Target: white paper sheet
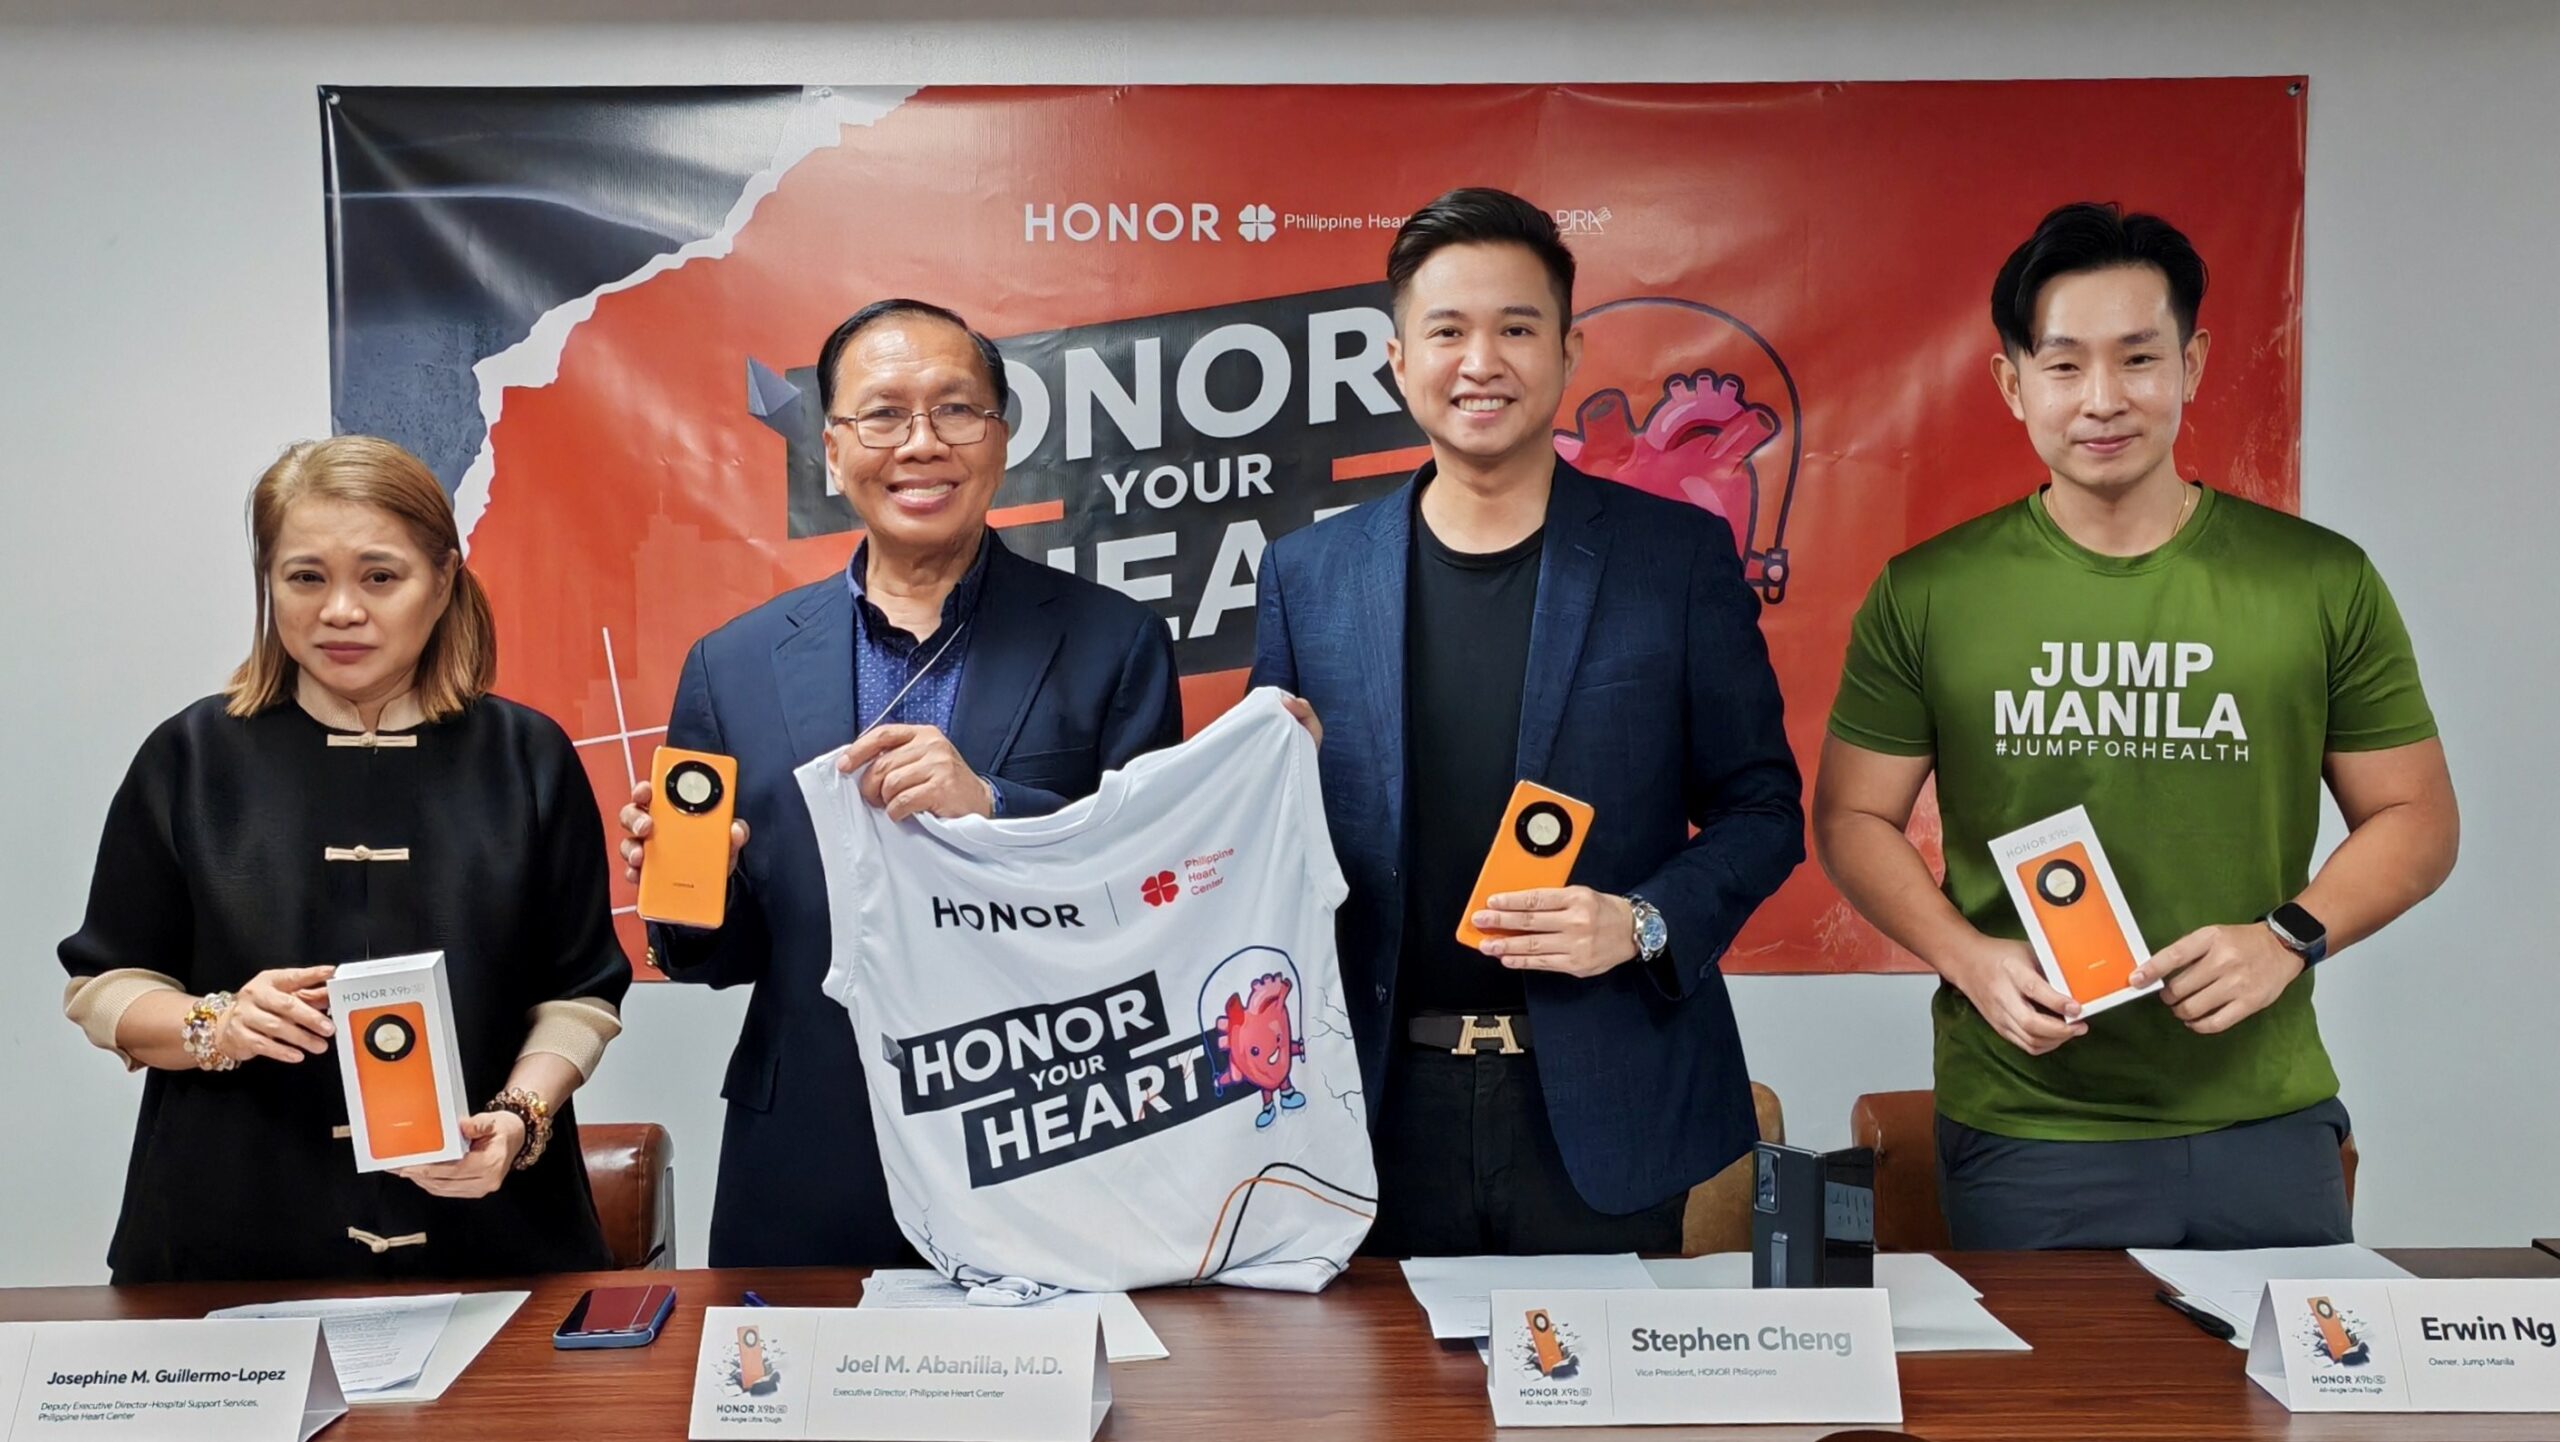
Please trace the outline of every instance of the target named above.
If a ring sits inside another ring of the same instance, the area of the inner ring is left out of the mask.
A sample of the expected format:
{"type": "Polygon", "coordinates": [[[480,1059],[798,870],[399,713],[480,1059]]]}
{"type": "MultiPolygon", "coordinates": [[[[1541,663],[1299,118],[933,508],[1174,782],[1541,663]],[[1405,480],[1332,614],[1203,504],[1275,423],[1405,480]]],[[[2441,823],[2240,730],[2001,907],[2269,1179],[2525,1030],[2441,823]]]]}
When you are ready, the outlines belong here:
{"type": "MultiPolygon", "coordinates": [[[[1098,1317],[1109,1363],[1164,1359],[1170,1354],[1127,1293],[1069,1293],[1021,1305],[1053,1310],[1091,1312],[1098,1317]]],[[[966,1289],[928,1269],[878,1269],[866,1278],[861,1306],[891,1308],[941,1308],[970,1306],[966,1289]]]]}
{"type": "MultiPolygon", "coordinates": [[[[531,1295],[526,1291],[445,1295],[451,1310],[422,1371],[412,1382],[361,1393],[347,1387],[346,1402],[356,1406],[433,1401],[439,1399],[531,1295]]],[[[261,1308],[230,1308],[210,1315],[221,1316],[261,1313],[261,1308]]],[[[340,1299],[341,1304],[373,1306],[386,1299],[340,1299]]],[[[273,1315],[313,1315],[305,1312],[273,1313],[273,1315]]],[[[311,1304],[274,1304],[290,1308],[311,1304]]]]}
{"type": "Polygon", "coordinates": [[[1416,1258],[1402,1263],[1403,1272],[1417,1301],[1424,1307],[1435,1338],[1443,1340],[1484,1338],[1491,1334],[1488,1295],[1495,1289],[1614,1290],[1652,1290],[1657,1284],[1635,1253],[1611,1255],[1564,1255],[1509,1257],[1416,1258]]]}
{"type": "MultiPolygon", "coordinates": [[[[1891,1294],[1897,1306],[1950,1299],[1976,1299],[1982,1294],[1941,1259],[1926,1253],[1878,1253],[1874,1259],[1876,1284],[1891,1294]]],[[[1646,1260],[1643,1264],[1659,1287],[1747,1288],[1751,1286],[1752,1254],[1738,1251],[1689,1257],[1646,1260]]]]}
{"type": "Polygon", "coordinates": [[[462,1295],[454,1305],[453,1315],[421,1378],[413,1385],[349,1400],[359,1404],[433,1401],[440,1398],[529,1298],[529,1291],[503,1291],[462,1295]]]}
{"type": "Polygon", "coordinates": [[[208,1313],[209,1318],[318,1318],[340,1386],[350,1402],[418,1381],[446,1328],[460,1295],[449,1293],[420,1296],[324,1299],[238,1306],[208,1313]]]}
{"type": "Polygon", "coordinates": [[[2128,1256],[2191,1303],[2232,1323],[2232,1346],[2248,1349],[2261,1296],[2267,1282],[2282,1279],[2402,1279],[2413,1275],[2372,1250],[2351,1243],[2326,1246],[2219,1251],[2172,1249],[2129,1249],[2128,1256]]]}
{"type": "MultiPolygon", "coordinates": [[[[1879,1253],[1875,1259],[1875,1280],[1888,1293],[1896,1352],[1957,1351],[2026,1351],[2032,1348],[1979,1303],[1979,1291],[1939,1258],[1923,1253],[1879,1253]]],[[[1751,1284],[1751,1253],[1731,1252],[1687,1258],[1650,1260],[1644,1264],[1660,1287],[1748,1288],[1751,1284]]]]}

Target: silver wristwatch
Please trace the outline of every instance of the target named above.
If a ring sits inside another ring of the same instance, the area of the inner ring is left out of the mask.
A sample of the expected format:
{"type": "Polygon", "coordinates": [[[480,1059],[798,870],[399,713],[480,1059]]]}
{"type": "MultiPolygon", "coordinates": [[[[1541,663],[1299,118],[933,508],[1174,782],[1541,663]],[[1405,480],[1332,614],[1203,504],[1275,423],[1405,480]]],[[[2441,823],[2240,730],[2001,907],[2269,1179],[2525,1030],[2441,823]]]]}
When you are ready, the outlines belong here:
{"type": "Polygon", "coordinates": [[[1627,898],[1633,914],[1633,932],[1639,960],[1649,963],[1657,960],[1668,947],[1667,923],[1658,908],[1641,897],[1631,895],[1627,898]]]}

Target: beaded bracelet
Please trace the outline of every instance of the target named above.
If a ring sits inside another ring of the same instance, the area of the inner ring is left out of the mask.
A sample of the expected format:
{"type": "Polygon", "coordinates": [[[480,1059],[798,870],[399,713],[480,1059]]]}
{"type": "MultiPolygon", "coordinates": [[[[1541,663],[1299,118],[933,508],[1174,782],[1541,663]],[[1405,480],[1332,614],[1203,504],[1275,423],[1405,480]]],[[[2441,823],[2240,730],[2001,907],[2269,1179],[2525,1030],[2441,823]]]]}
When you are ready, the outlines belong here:
{"type": "Polygon", "coordinates": [[[238,1059],[216,1051],[215,1034],[222,1016],[234,1005],[235,996],[226,990],[207,994],[192,1006],[182,1023],[181,1036],[183,1046],[202,1071],[225,1072],[235,1069],[239,1064],[238,1059]]]}
{"type": "Polygon", "coordinates": [[[539,1093],[523,1086],[510,1086],[491,1099],[488,1106],[491,1111],[503,1110],[517,1115],[526,1128],[526,1141],[512,1164],[512,1170],[526,1170],[540,1158],[551,1137],[552,1122],[548,1105],[539,1093]]]}

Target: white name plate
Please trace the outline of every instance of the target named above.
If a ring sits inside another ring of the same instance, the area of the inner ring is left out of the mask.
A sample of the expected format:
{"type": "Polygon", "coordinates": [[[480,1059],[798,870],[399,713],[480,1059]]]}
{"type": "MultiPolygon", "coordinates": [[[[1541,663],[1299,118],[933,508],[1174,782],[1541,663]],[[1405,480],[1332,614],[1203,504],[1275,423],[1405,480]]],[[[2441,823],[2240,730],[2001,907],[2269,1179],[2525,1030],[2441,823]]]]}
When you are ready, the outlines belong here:
{"type": "Polygon", "coordinates": [[[1493,1291],[1489,1388],[1497,1427],[1728,1423],[1899,1423],[1902,1415],[1888,1297],[1882,1290],[1803,1289],[1799,1290],[1679,1289],[1652,1291],[1493,1291]]]}
{"type": "Polygon", "coordinates": [[[2560,1412],[2560,1279],[2540,1280],[2275,1280],[2261,1296],[2247,1367],[2251,1379],[2294,1411],[2449,1412],[2560,1412]]]}
{"type": "Polygon", "coordinates": [[[689,1434],[693,1438],[792,1438],[836,1442],[900,1438],[937,1442],[1089,1442],[1110,1406],[1110,1384],[1096,1316],[1047,1309],[968,1308],[917,1310],[720,1307],[705,1310],[689,1434]]]}
{"type": "Polygon", "coordinates": [[[204,1442],[305,1442],[347,1410],[316,1318],[277,1320],[98,1321],[0,1324],[0,1435],[14,1442],[36,1439],[200,1439],[204,1442]]]}

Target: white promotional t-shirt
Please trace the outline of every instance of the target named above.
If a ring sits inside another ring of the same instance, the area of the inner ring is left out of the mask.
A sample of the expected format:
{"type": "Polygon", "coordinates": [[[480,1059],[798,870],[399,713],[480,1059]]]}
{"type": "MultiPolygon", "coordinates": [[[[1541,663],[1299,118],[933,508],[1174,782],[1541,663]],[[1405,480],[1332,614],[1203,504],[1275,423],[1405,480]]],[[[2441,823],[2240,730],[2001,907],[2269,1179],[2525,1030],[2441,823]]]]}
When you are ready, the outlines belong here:
{"type": "Polygon", "coordinates": [[[860,1047],[890,1195],[902,1232],[932,1265],[960,1281],[1108,1291],[1199,1281],[1314,1292],[1340,1272],[1369,1228],[1376,1189],[1356,1052],[1341,995],[1332,914],[1347,893],[1322,814],[1314,744],[1272,689],[1262,689],[1188,741],[1103,775],[1097,793],[1044,818],[887,821],[827,754],[799,769],[828,881],[834,954],[824,990],[848,1009],[860,1047]]]}

